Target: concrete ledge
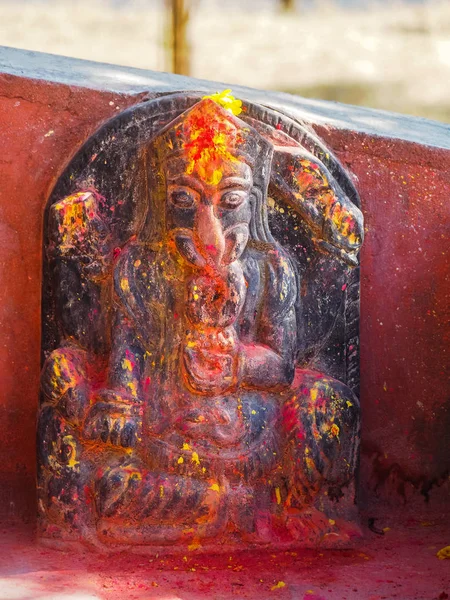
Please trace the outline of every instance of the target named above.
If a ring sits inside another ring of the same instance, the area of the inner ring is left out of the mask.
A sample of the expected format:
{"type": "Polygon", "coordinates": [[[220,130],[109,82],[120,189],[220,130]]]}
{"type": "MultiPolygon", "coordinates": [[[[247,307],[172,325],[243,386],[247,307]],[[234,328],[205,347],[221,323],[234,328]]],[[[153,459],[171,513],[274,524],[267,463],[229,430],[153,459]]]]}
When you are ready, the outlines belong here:
{"type": "Polygon", "coordinates": [[[58,83],[127,95],[149,93],[150,97],[157,94],[191,90],[208,92],[231,87],[236,96],[283,110],[299,120],[305,120],[318,125],[350,130],[374,136],[394,138],[437,148],[450,149],[450,126],[439,122],[361,107],[298,97],[283,93],[257,90],[240,86],[191,78],[159,72],[88,61],[61,56],[4,47],[0,47],[0,72],[12,75],[54,83],[58,83]]]}

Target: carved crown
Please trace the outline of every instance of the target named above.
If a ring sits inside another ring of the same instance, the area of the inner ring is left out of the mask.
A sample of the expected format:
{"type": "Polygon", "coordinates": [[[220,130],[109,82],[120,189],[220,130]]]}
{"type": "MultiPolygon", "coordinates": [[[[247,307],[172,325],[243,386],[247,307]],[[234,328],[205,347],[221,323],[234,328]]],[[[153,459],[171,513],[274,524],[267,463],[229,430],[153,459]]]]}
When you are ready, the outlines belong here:
{"type": "Polygon", "coordinates": [[[221,169],[222,162],[242,160],[253,167],[256,163],[263,147],[266,152],[271,148],[271,144],[260,135],[255,129],[244,122],[210,98],[204,98],[171,122],[158,136],[154,141],[161,159],[181,157],[187,161],[186,172],[190,174],[195,172],[205,183],[214,184],[219,182],[222,176],[221,169]]]}

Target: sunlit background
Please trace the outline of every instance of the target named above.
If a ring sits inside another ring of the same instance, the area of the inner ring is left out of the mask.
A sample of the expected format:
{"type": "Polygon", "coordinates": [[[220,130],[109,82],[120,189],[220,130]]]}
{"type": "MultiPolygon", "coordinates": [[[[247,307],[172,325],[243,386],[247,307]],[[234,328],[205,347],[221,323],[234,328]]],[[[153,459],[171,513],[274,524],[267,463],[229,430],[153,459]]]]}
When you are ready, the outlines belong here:
{"type": "Polygon", "coordinates": [[[234,84],[285,91],[305,96],[362,105],[421,116],[450,122],[450,0],[379,1],[350,0],[30,0],[0,0],[0,45],[10,46],[159,71],[173,71],[174,10],[180,11],[174,26],[181,38],[177,42],[179,50],[177,69],[192,76],[234,84]]]}

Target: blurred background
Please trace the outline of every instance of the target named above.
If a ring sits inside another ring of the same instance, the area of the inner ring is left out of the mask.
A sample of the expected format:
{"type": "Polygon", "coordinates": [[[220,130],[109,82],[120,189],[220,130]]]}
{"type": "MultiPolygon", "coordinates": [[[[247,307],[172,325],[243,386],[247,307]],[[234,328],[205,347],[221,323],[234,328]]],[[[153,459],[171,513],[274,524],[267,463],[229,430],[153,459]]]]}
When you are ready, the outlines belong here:
{"type": "Polygon", "coordinates": [[[146,69],[177,72],[195,77],[260,88],[284,91],[309,97],[379,108],[450,122],[450,0],[130,0],[0,0],[0,45],[9,46],[146,69]]]}

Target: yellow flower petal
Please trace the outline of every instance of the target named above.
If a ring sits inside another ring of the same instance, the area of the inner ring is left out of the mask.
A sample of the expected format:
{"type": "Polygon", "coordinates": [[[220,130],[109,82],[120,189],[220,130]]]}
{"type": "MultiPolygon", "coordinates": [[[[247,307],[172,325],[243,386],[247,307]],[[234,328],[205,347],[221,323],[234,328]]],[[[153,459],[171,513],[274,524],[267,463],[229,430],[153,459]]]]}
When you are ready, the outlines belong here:
{"type": "Polygon", "coordinates": [[[212,100],[236,116],[242,112],[242,101],[234,97],[231,92],[231,88],[214,94],[204,96],[203,99],[210,99],[212,100]]]}

